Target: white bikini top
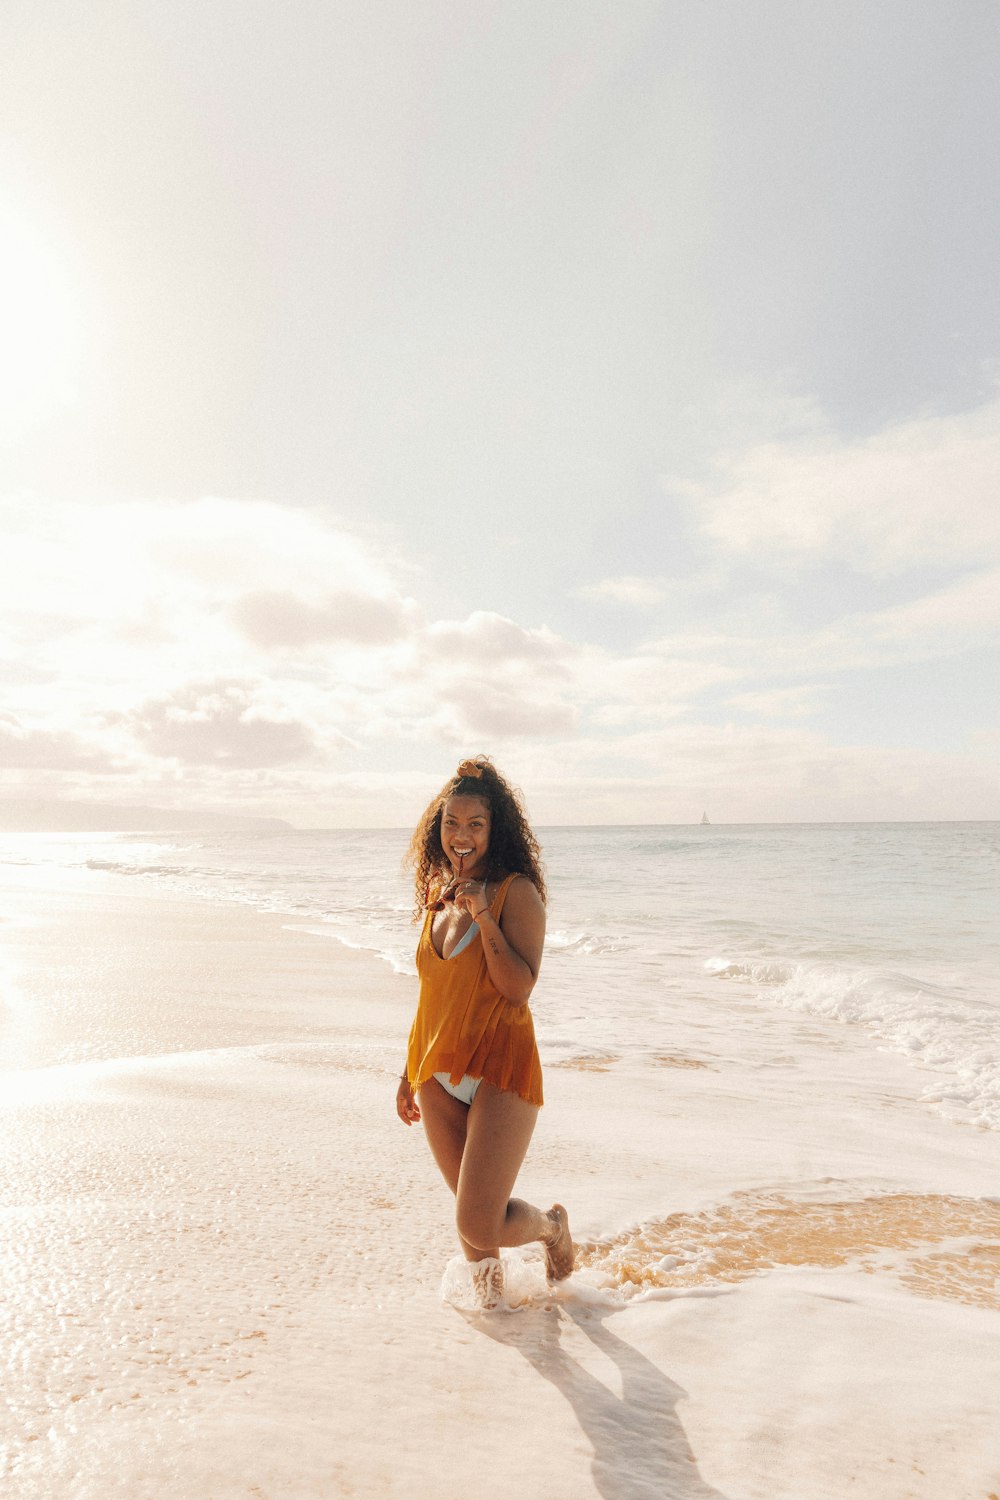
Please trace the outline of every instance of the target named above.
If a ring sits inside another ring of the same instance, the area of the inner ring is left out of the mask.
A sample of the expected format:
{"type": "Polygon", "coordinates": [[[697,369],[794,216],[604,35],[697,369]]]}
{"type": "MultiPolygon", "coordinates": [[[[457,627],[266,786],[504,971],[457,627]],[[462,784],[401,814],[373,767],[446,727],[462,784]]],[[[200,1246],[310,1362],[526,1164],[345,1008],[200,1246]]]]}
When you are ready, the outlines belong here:
{"type": "Polygon", "coordinates": [[[467,947],[479,932],[478,924],[474,921],[469,928],[459,941],[449,956],[449,960],[455,957],[467,947]]]}

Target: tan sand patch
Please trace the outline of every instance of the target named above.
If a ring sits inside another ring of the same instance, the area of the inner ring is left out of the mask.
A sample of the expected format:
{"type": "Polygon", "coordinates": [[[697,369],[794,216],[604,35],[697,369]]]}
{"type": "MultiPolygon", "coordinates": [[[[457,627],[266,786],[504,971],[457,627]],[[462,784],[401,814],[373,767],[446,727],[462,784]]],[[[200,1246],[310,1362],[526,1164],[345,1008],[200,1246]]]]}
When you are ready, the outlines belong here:
{"type": "Polygon", "coordinates": [[[560,1068],[594,1072],[607,1072],[612,1064],[618,1060],[618,1054],[602,1054],[576,1057],[558,1060],[547,1064],[548,1068],[560,1068]]]}
{"type": "Polygon", "coordinates": [[[918,1194],[889,1194],[845,1202],[802,1202],[776,1194],[744,1194],[719,1208],[691,1214],[679,1213],[642,1226],[610,1241],[579,1247],[576,1267],[592,1267],[609,1275],[619,1286],[680,1288],[738,1282],[775,1268],[797,1266],[833,1268],[853,1263],[868,1273],[886,1268],[917,1294],[1000,1309],[1000,1203],[980,1199],[918,1194]]]}
{"type": "Polygon", "coordinates": [[[676,1054],[658,1053],[654,1055],[654,1060],[658,1065],[668,1067],[696,1069],[706,1069],[711,1066],[702,1060],[683,1054],[676,1054]]]}
{"type": "Polygon", "coordinates": [[[923,1295],[943,1297],[957,1301],[1000,1309],[1000,1244],[976,1244],[963,1253],[941,1252],[913,1259],[901,1274],[901,1279],[910,1289],[923,1295]]]}

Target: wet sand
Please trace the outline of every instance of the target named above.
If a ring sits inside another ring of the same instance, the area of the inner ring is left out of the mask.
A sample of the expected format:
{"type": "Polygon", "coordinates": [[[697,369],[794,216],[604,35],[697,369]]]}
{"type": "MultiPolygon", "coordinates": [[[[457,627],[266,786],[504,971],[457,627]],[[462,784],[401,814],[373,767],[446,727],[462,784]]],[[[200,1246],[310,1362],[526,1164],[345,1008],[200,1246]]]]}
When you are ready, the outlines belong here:
{"type": "Polygon", "coordinates": [[[845,1045],[813,1087],[808,1114],[773,1074],[718,1056],[690,1060],[668,1051],[646,1072],[555,1068],[519,1191],[538,1202],[565,1201],[581,1246],[576,1274],[555,1291],[545,1285],[540,1247],[508,1259],[512,1309],[487,1315],[441,1300],[441,1282],[456,1256],[448,1200],[419,1132],[399,1125],[392,1101],[415,991],[385,965],[275,915],[174,899],[133,879],[7,870],[0,893],[4,1241],[0,1268],[0,1324],[6,1364],[2,1428],[4,1493],[13,1500],[271,1497],[476,1497],[776,1500],[985,1500],[1000,1493],[999,1137],[937,1118],[915,1101],[905,1075],[875,1105],[861,1087],[864,1058],[845,1045]]]}

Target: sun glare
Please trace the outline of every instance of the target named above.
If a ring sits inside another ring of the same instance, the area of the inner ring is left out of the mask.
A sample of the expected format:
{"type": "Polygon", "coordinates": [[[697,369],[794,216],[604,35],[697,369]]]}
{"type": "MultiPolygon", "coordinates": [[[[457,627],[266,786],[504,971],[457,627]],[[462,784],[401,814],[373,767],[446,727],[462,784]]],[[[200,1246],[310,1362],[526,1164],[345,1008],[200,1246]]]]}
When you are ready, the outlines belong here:
{"type": "Polygon", "coordinates": [[[0,203],[0,436],[14,438],[43,420],[56,407],[72,403],[76,393],[80,355],[80,307],[70,279],[54,247],[22,216],[0,203]]]}

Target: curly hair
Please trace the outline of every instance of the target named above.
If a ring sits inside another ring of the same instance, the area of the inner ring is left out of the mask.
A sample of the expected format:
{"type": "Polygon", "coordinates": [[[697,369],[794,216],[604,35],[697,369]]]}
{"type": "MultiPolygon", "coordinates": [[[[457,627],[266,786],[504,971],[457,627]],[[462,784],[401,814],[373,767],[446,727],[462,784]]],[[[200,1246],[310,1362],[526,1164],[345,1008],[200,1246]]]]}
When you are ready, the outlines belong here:
{"type": "Polygon", "coordinates": [[[415,881],[414,921],[421,916],[427,904],[432,886],[445,884],[451,875],[441,841],[441,822],[444,802],[452,796],[473,796],[484,802],[490,810],[490,837],[487,858],[486,879],[499,879],[511,873],[523,874],[532,881],[544,903],[546,892],[538,843],[528,823],[519,791],[511,786],[495,767],[488,755],[462,760],[454,774],[427,806],[414,831],[403,865],[414,869],[415,881]]]}

